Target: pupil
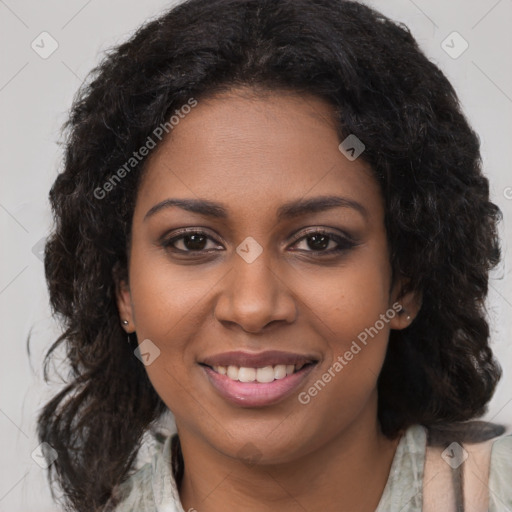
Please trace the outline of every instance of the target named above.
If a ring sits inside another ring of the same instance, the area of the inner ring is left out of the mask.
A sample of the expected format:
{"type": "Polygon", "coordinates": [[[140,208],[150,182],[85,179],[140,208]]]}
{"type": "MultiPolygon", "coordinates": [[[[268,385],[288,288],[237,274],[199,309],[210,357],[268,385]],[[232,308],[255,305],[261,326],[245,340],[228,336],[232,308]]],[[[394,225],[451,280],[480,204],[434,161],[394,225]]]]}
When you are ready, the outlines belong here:
{"type": "Polygon", "coordinates": [[[311,249],[316,250],[325,249],[328,245],[329,237],[325,235],[319,234],[321,235],[313,235],[309,237],[309,239],[308,244],[311,249]],[[311,240],[313,241],[311,244],[311,240]]]}
{"type": "Polygon", "coordinates": [[[184,243],[188,250],[200,250],[204,249],[206,238],[204,235],[197,234],[194,234],[190,235],[186,235],[184,238],[184,243]]]}

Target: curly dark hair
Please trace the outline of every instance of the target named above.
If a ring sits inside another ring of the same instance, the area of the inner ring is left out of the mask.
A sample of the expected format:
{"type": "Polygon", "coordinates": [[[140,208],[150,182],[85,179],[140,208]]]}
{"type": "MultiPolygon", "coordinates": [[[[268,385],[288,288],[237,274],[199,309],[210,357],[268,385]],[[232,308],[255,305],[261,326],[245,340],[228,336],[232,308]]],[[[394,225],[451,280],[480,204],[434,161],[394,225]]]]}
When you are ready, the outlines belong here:
{"type": "Polygon", "coordinates": [[[408,28],[357,2],[342,0],[188,0],[143,25],[128,41],[111,50],[78,91],[64,129],[66,136],[64,167],[50,190],[50,199],[56,225],[46,244],[45,269],[52,308],[64,325],[63,333],[52,345],[45,357],[45,379],[56,348],[64,345],[71,372],[65,388],[43,407],[38,419],[38,436],[56,450],[59,456],[49,470],[50,482],[60,484],[69,511],[103,510],[114,489],[132,471],[143,435],[167,409],[153,388],[144,369],[126,341],[115,299],[116,282],[126,277],[132,218],[137,191],[147,158],[142,160],[102,199],[96,193],[157,128],[192,97],[199,99],[240,86],[273,91],[285,90],[317,96],[328,101],[335,113],[340,140],[353,133],[367,146],[361,157],[371,165],[385,200],[385,220],[393,272],[408,279],[408,289],[422,293],[422,308],[409,329],[391,332],[387,354],[378,383],[378,417],[383,433],[391,438],[413,423],[432,426],[465,421],[483,414],[502,372],[489,347],[489,328],[484,308],[489,271],[500,259],[496,225],[501,212],[489,199],[488,181],[481,171],[480,142],[461,110],[456,93],[444,74],[422,53],[408,28]]]}

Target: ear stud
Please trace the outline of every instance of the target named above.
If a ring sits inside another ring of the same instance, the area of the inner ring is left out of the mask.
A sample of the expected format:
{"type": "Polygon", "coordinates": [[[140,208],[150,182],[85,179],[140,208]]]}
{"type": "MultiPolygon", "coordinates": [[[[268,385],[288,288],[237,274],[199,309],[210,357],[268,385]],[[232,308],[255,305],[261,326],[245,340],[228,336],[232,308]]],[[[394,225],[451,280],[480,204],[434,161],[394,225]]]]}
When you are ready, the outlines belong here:
{"type": "Polygon", "coordinates": [[[402,307],[402,308],[399,312],[399,314],[403,314],[406,313],[406,321],[410,322],[412,318],[410,314],[402,307]]]}
{"type": "Polygon", "coordinates": [[[129,324],[128,320],[124,319],[122,320],[122,324],[126,326],[127,325],[129,324]]]}

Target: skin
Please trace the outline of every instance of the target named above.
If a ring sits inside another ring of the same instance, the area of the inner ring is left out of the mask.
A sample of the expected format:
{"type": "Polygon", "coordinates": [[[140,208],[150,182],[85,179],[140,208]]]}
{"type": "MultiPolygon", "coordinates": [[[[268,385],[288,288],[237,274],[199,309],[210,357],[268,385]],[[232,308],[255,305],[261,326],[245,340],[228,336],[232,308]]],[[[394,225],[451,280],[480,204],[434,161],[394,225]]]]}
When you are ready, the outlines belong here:
{"type": "Polygon", "coordinates": [[[283,91],[266,92],[237,89],[201,100],[150,156],[138,193],[133,218],[128,280],[118,283],[117,299],[121,319],[128,319],[127,332],[136,331],[139,343],[147,338],[159,348],[161,354],[145,369],[155,389],[175,416],[185,462],[185,476],[179,493],[184,509],[208,512],[230,509],[248,511],[374,511],[382,494],[399,438],[390,440],[381,435],[377,419],[377,380],[386,352],[389,330],[407,328],[419,307],[418,298],[410,294],[399,298],[410,319],[403,314],[395,316],[306,406],[298,401],[297,393],[308,390],[349,348],[359,334],[378,320],[398,300],[403,281],[392,282],[384,220],[384,200],[370,168],[361,158],[351,162],[341,153],[330,106],[321,99],[283,91]],[[225,401],[211,385],[198,361],[207,356],[233,350],[260,352],[273,349],[315,355],[319,362],[299,389],[277,405],[246,409],[225,401]],[[360,204],[366,213],[350,206],[332,208],[276,222],[276,210],[286,202],[328,195],[340,196],[360,204]],[[227,218],[214,218],[171,206],[144,218],[150,209],[167,198],[206,199],[224,204],[227,218]],[[313,254],[315,248],[323,251],[339,246],[333,238],[326,249],[318,249],[304,231],[324,228],[329,234],[353,237],[355,244],[334,255],[313,254]],[[171,239],[184,227],[198,229],[207,235],[202,254],[183,238],[174,242],[175,252],[161,244],[162,236],[171,239]],[[251,264],[237,254],[236,248],[250,235],[264,250],[251,264]],[[257,463],[247,463],[246,455],[256,455],[257,463]]]}

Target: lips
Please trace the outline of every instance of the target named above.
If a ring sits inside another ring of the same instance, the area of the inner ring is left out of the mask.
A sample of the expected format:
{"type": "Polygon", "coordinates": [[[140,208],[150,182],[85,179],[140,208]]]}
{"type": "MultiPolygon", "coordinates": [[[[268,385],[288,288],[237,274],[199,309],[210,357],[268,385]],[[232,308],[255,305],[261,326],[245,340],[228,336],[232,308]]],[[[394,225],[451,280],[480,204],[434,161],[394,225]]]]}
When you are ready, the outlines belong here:
{"type": "Polygon", "coordinates": [[[236,352],[228,352],[207,357],[200,363],[210,383],[221,396],[230,402],[243,407],[259,407],[272,405],[284,399],[300,386],[311,372],[318,361],[315,356],[275,351],[268,351],[260,353],[236,352]]]}

